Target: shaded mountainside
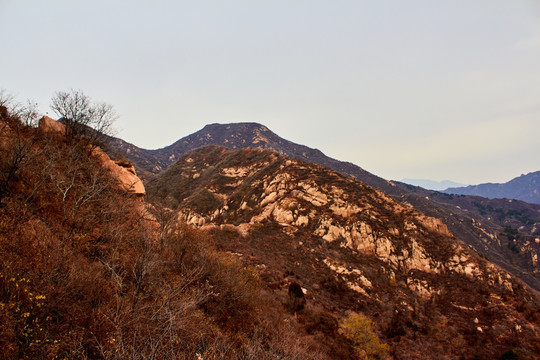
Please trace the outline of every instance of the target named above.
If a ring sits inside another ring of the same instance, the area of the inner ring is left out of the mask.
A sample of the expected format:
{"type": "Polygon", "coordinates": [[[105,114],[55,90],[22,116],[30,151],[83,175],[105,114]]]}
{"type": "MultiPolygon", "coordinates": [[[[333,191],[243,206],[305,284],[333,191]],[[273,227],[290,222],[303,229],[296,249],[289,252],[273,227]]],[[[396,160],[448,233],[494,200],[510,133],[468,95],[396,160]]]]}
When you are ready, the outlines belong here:
{"type": "Polygon", "coordinates": [[[389,197],[379,190],[321,166],[285,157],[269,151],[254,149],[234,150],[213,146],[198,149],[186,154],[147,185],[148,194],[162,201],[175,211],[179,218],[216,236],[218,246],[259,271],[261,278],[277,298],[286,299],[292,283],[298,283],[305,294],[306,306],[297,312],[298,322],[317,338],[336,331],[338,320],[351,311],[363,313],[373,319],[376,332],[390,347],[390,355],[396,359],[496,359],[510,352],[535,359],[540,351],[539,307],[538,298],[507,273],[491,263],[454,237],[443,223],[389,197]]]}
{"type": "Polygon", "coordinates": [[[471,195],[484,197],[492,199],[497,198],[515,199],[531,203],[540,204],[540,171],[538,171],[517,177],[505,183],[488,183],[463,187],[452,187],[445,190],[442,192],[450,194],[471,195]]]}
{"type": "Polygon", "coordinates": [[[318,150],[294,143],[281,138],[266,127],[256,123],[236,123],[234,124],[216,124],[208,125],[199,131],[183,138],[171,145],[158,150],[145,150],[115,138],[111,138],[111,155],[124,157],[132,161],[141,177],[147,181],[165,169],[188,151],[207,145],[218,145],[233,149],[252,147],[272,150],[284,155],[328,167],[340,173],[361,181],[400,201],[404,201],[430,216],[440,218],[456,236],[499,265],[522,279],[536,290],[540,290],[540,264],[538,260],[540,253],[540,205],[532,205],[524,203],[482,199],[476,197],[452,196],[397,182],[388,181],[370,173],[351,163],[339,161],[328,157],[318,150]],[[508,237],[508,226],[512,227],[511,231],[518,231],[518,236],[508,237]]]}

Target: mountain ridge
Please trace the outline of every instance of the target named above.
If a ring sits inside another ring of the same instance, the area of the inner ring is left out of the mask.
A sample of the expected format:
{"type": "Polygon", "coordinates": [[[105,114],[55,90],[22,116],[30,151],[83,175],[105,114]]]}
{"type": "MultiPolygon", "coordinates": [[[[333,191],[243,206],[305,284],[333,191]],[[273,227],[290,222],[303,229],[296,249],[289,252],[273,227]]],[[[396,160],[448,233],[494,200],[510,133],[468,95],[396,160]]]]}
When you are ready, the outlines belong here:
{"type": "Polygon", "coordinates": [[[468,195],[472,195],[484,197],[492,199],[495,198],[503,198],[519,200],[536,204],[540,204],[540,171],[535,171],[516,177],[505,183],[486,183],[475,185],[471,185],[463,187],[453,187],[445,189],[443,192],[449,194],[468,195]]]}
{"type": "Polygon", "coordinates": [[[395,181],[389,181],[370,173],[356,165],[327,157],[321,151],[283,139],[263,125],[256,123],[231,123],[229,124],[211,124],[192,134],[184,137],[172,144],[161,149],[151,150],[141,149],[120,139],[110,138],[111,156],[118,155],[130,160],[134,165],[142,179],[148,181],[172,164],[188,151],[207,145],[218,145],[233,149],[252,147],[272,150],[280,154],[329,167],[335,171],[363,182],[402,202],[408,203],[427,215],[441,219],[456,236],[496,263],[519,277],[540,292],[540,265],[537,260],[540,255],[540,245],[535,240],[540,234],[540,205],[487,199],[469,196],[455,196],[421,188],[395,181]],[[519,236],[508,237],[506,231],[507,226],[518,230],[519,236]]]}

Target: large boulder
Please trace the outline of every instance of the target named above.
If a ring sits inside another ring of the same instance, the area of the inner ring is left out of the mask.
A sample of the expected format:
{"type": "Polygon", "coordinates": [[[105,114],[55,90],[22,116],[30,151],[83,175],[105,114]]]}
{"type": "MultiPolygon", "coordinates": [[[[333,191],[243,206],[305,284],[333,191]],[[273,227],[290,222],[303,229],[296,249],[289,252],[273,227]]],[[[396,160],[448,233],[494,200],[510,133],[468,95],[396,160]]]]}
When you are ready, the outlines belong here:
{"type": "Polygon", "coordinates": [[[41,130],[48,133],[57,133],[64,134],[65,132],[65,125],[47,116],[43,116],[39,121],[39,125],[38,125],[41,130]]]}
{"type": "Polygon", "coordinates": [[[145,188],[140,178],[136,174],[134,167],[131,163],[122,161],[114,161],[102,150],[98,146],[94,150],[94,154],[100,161],[104,167],[110,170],[112,174],[119,182],[121,187],[126,191],[140,197],[144,197],[145,193],[145,188]]]}

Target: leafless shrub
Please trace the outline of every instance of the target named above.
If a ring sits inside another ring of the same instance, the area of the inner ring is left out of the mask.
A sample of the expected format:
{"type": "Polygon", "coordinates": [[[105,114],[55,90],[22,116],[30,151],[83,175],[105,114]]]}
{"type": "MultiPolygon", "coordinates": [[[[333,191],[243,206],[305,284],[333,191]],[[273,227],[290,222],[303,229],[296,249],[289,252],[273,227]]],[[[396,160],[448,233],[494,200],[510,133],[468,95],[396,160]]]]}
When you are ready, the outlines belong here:
{"type": "Polygon", "coordinates": [[[71,89],[70,91],[57,91],[51,100],[51,108],[57,115],[61,117],[61,121],[65,124],[65,134],[66,138],[77,141],[85,141],[91,145],[98,145],[102,143],[105,137],[112,134],[112,124],[118,117],[112,105],[103,102],[93,103],[90,97],[86,95],[80,90],[75,90],[71,89]]]}

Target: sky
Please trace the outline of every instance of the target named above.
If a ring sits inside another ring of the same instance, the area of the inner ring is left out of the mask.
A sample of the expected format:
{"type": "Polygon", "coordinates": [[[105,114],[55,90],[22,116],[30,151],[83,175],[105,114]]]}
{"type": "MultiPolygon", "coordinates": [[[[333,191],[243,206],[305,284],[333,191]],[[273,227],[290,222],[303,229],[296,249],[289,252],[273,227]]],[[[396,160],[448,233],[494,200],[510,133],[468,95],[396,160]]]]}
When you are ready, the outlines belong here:
{"type": "Polygon", "coordinates": [[[54,92],[78,88],[94,100],[112,104],[120,116],[115,125],[118,137],[145,149],[161,148],[212,123],[259,122],[286,139],[315,148],[336,159],[350,161],[381,177],[398,180],[405,178],[458,181],[462,183],[505,182],[524,173],[540,170],[540,0],[410,0],[406,1],[318,0],[138,1],[0,0],[0,86],[20,100],[36,100],[42,112],[52,114],[49,105],[54,92]]]}

